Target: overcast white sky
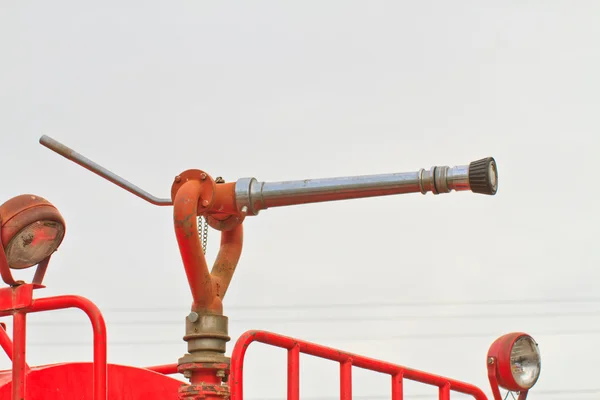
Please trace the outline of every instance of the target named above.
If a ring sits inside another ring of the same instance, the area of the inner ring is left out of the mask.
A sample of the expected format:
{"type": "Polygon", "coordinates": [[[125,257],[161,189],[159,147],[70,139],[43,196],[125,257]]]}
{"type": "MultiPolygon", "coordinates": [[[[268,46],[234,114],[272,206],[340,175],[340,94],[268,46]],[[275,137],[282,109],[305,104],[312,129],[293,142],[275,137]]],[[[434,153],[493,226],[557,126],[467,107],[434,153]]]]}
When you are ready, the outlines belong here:
{"type": "MultiPolygon", "coordinates": [[[[529,399],[598,399],[597,364],[600,315],[597,195],[600,89],[600,3],[596,1],[458,1],[199,2],[45,1],[7,1],[0,4],[0,117],[2,201],[24,192],[45,196],[60,209],[67,221],[67,237],[52,263],[39,296],[78,294],[90,298],[103,309],[109,325],[109,362],[140,365],[176,362],[185,351],[183,323],[191,300],[172,227],[172,209],[152,206],[40,146],[37,139],[45,133],[159,196],[168,197],[173,177],[185,169],[198,168],[230,181],[249,176],[266,181],[408,171],[439,165],[458,165],[491,155],[498,161],[500,189],[496,197],[459,193],[437,196],[416,194],[268,210],[245,222],[245,249],[225,302],[233,340],[247,329],[267,329],[471,382],[489,392],[484,359],[489,345],[500,334],[516,330],[528,331],[539,341],[543,360],[542,377],[529,399]]],[[[32,364],[91,359],[91,331],[83,314],[65,311],[30,317],[28,361],[32,364]]],[[[247,398],[277,398],[285,395],[285,353],[257,348],[249,350],[246,380],[247,398]]],[[[336,364],[302,359],[302,394],[308,400],[338,395],[336,364]]],[[[389,395],[388,377],[356,371],[354,393],[372,398],[389,395]]],[[[218,232],[210,231],[208,253],[212,261],[218,247],[218,232]]],[[[412,393],[436,394],[431,388],[408,386],[412,393]]],[[[9,368],[9,362],[0,356],[0,368],[9,368]]]]}

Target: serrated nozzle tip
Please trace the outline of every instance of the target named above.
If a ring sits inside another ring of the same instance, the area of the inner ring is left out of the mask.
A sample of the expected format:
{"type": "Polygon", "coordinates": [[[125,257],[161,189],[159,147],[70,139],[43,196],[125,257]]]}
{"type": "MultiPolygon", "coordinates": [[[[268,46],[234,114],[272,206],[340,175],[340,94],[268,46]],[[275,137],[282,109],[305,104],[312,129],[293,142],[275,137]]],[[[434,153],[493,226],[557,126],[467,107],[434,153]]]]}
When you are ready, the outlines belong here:
{"type": "Polygon", "coordinates": [[[491,195],[496,195],[498,188],[498,175],[497,166],[494,157],[488,157],[470,163],[469,168],[469,184],[472,192],[477,193],[491,195]]]}

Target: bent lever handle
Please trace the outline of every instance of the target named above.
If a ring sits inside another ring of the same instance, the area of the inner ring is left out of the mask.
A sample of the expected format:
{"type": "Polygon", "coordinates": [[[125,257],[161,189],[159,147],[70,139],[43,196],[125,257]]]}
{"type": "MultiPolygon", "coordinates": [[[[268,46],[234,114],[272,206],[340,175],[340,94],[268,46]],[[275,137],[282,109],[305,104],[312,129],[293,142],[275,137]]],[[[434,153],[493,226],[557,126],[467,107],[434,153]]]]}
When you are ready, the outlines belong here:
{"type": "Polygon", "coordinates": [[[135,195],[147,201],[152,204],[160,206],[168,206],[173,204],[171,199],[158,198],[154,196],[96,163],[57,141],[44,134],[39,141],[42,145],[70,160],[122,188],[135,195]]]}

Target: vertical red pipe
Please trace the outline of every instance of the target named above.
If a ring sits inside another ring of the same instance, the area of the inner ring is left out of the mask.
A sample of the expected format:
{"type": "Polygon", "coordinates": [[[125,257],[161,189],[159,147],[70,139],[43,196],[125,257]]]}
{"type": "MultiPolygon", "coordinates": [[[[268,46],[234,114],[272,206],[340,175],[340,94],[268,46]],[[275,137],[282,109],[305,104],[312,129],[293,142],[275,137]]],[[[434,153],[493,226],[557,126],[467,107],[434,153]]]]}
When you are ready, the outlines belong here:
{"type": "Polygon", "coordinates": [[[392,376],[392,400],[403,400],[403,374],[401,371],[400,373],[393,375],[392,376]]]}
{"type": "Polygon", "coordinates": [[[221,387],[222,378],[216,375],[215,370],[209,368],[204,370],[200,369],[194,371],[190,379],[190,384],[195,385],[202,387],[198,396],[199,397],[192,397],[189,399],[217,400],[223,400],[224,396],[221,394],[217,394],[214,389],[204,390],[205,387],[221,387]]]}
{"type": "Polygon", "coordinates": [[[298,344],[292,348],[288,350],[288,367],[287,386],[288,400],[299,400],[299,394],[300,390],[299,385],[299,366],[300,350],[298,344]]]}
{"type": "Polygon", "coordinates": [[[352,400],[352,364],[351,360],[347,360],[340,363],[340,400],[352,400]]]}
{"type": "Polygon", "coordinates": [[[448,384],[445,385],[440,387],[439,390],[439,400],[450,400],[450,385],[448,384]]]}
{"type": "Polygon", "coordinates": [[[26,381],[25,369],[26,355],[26,348],[25,344],[26,340],[26,314],[21,312],[16,312],[13,317],[13,357],[12,384],[13,400],[21,400],[25,399],[26,387],[25,388],[26,381]]]}

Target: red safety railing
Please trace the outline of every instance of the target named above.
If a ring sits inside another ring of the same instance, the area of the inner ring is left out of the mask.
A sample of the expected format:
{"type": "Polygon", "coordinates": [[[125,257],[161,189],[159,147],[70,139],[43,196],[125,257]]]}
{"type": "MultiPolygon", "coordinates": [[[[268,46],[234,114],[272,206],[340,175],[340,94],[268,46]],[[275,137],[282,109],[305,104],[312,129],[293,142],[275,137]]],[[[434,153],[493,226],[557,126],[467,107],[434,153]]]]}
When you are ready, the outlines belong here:
{"type": "Polygon", "coordinates": [[[469,395],[478,400],[487,400],[485,394],[476,386],[444,377],[408,368],[403,366],[369,358],[320,345],[264,331],[248,331],[241,336],[236,343],[232,355],[229,382],[231,389],[231,400],[243,400],[243,367],[245,354],[248,347],[252,342],[258,342],[277,347],[287,349],[288,357],[287,388],[287,400],[299,400],[299,359],[301,353],[338,362],[340,366],[340,400],[348,400],[352,399],[352,366],[391,375],[391,400],[403,400],[403,383],[405,379],[439,387],[439,400],[449,400],[451,391],[458,392],[469,395]]]}
{"type": "Polygon", "coordinates": [[[13,315],[13,340],[11,341],[3,327],[0,327],[0,345],[12,361],[12,400],[26,400],[26,375],[29,370],[26,360],[26,314],[62,309],[75,308],[82,310],[88,317],[91,323],[93,332],[93,400],[107,400],[107,338],[105,321],[98,307],[88,299],[78,296],[68,295],[33,299],[33,290],[35,285],[29,284],[24,284],[19,286],[6,288],[0,288],[0,317],[13,315]]]}

